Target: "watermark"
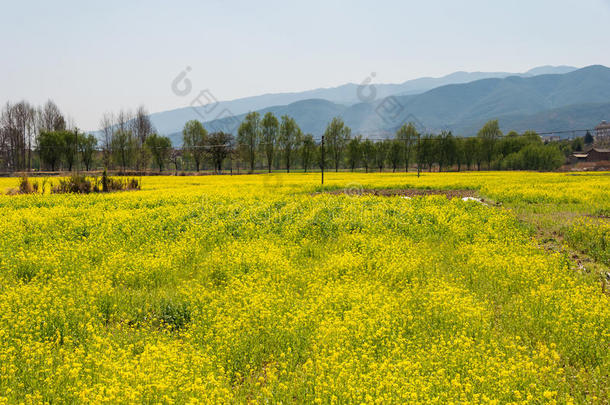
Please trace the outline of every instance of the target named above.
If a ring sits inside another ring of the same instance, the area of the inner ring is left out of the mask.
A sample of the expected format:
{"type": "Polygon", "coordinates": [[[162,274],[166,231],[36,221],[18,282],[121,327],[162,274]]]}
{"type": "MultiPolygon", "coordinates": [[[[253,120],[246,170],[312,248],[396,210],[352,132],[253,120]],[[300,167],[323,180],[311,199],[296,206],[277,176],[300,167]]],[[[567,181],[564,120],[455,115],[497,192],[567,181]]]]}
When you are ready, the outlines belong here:
{"type": "Polygon", "coordinates": [[[193,98],[193,85],[188,76],[192,71],[192,67],[188,66],[178,74],[172,81],[170,86],[173,94],[179,97],[189,98],[188,106],[200,117],[202,122],[207,122],[210,129],[214,132],[223,131],[231,133],[235,133],[240,123],[233,113],[229,109],[221,106],[221,103],[209,89],[200,90],[193,98]]]}
{"type": "Polygon", "coordinates": [[[373,72],[362,81],[356,90],[358,100],[365,103],[375,103],[376,105],[374,110],[377,116],[381,118],[382,122],[388,127],[399,129],[402,125],[410,123],[414,125],[418,132],[422,133],[429,132],[420,120],[411,113],[407,111],[406,107],[401,103],[399,98],[393,95],[386,96],[378,100],[378,91],[373,81],[377,77],[377,73],[373,72]]]}
{"type": "Polygon", "coordinates": [[[348,183],[343,190],[343,193],[347,195],[347,196],[354,197],[362,196],[364,192],[364,188],[361,184],[357,183],[348,183]]]}

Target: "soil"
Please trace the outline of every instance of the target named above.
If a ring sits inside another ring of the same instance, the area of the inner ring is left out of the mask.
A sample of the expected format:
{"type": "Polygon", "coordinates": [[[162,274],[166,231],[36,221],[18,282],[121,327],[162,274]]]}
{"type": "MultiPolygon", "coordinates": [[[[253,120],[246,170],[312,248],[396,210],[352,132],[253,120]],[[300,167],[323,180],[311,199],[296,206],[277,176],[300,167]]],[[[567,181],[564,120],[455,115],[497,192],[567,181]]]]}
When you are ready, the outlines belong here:
{"type": "Polygon", "coordinates": [[[444,190],[436,189],[418,189],[414,188],[402,189],[373,189],[351,188],[342,189],[325,192],[327,194],[338,195],[342,194],[353,195],[360,195],[391,196],[400,196],[409,197],[433,195],[443,195],[450,199],[454,198],[473,197],[477,197],[477,193],[475,190],[459,189],[448,189],[444,190]]]}

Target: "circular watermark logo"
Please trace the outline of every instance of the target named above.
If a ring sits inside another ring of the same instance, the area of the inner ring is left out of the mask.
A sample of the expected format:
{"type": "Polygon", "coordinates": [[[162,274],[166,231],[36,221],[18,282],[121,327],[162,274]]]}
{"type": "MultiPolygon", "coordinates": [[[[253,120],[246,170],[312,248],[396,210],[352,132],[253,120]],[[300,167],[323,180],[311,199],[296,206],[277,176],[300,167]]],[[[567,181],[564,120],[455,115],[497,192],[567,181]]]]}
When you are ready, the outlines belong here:
{"type": "Polygon", "coordinates": [[[356,197],[364,194],[364,188],[361,184],[357,183],[350,183],[346,185],[347,186],[343,189],[343,193],[349,196],[356,197]]]}

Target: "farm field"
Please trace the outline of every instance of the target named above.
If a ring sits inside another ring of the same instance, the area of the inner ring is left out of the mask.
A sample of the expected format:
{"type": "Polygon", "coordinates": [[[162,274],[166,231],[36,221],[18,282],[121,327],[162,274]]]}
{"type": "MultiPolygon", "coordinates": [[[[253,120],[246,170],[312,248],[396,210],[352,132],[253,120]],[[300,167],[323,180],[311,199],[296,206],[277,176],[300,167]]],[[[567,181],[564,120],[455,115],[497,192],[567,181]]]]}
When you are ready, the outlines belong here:
{"type": "Polygon", "coordinates": [[[321,187],[318,173],[226,176],[144,177],[142,191],[81,195],[2,195],[17,184],[17,178],[0,178],[0,403],[357,403],[608,403],[610,399],[610,295],[602,290],[610,260],[610,174],[507,172],[395,174],[330,173],[321,187]],[[469,190],[489,204],[436,195],[406,197],[368,194],[367,189],[469,190]]]}

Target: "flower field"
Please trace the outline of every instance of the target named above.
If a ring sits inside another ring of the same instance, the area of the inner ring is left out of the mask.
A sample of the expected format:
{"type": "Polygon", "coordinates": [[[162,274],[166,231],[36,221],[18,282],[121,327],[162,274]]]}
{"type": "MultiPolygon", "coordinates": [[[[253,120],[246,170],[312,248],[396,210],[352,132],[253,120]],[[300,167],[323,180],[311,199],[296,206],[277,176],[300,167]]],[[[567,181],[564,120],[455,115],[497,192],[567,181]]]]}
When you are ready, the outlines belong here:
{"type": "MultiPolygon", "coordinates": [[[[608,265],[610,245],[610,176],[606,174],[488,173],[363,174],[327,173],[325,187],[319,186],[319,174],[144,177],[141,191],[83,195],[0,195],[0,403],[439,403],[608,403],[610,396],[610,296],[602,291],[599,273],[578,266],[569,252],[572,248],[593,257],[601,268],[608,265]],[[359,195],[360,188],[471,189],[500,205],[487,205],[439,195],[414,197],[359,195]],[[555,228],[565,249],[551,251],[540,246],[533,229],[537,226],[555,228]],[[347,194],[322,192],[349,189],[347,194]]],[[[16,179],[1,178],[0,193],[16,185],[16,179]]]]}

